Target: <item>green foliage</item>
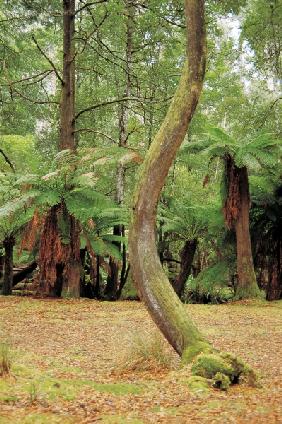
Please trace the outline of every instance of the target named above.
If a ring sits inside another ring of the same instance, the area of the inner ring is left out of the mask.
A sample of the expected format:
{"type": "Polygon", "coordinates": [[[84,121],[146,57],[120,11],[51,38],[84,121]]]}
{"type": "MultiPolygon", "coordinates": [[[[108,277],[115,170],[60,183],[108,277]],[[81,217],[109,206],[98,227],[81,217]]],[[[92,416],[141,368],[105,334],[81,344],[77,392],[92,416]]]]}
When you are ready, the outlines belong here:
{"type": "Polygon", "coordinates": [[[211,161],[218,157],[224,160],[227,156],[231,156],[234,160],[237,167],[240,168],[245,167],[256,170],[261,167],[275,168],[281,155],[281,140],[277,139],[273,134],[266,133],[262,131],[258,133],[251,134],[247,137],[241,138],[233,137],[220,128],[207,126],[207,133],[196,135],[196,140],[186,145],[183,150],[183,154],[191,152],[198,153],[202,153],[207,159],[209,166],[211,161]]]}
{"type": "Polygon", "coordinates": [[[279,48],[281,39],[281,21],[282,17],[281,2],[276,0],[254,0],[249,2],[244,14],[241,37],[242,41],[246,39],[254,53],[254,57],[253,59],[257,67],[267,74],[274,75],[278,78],[281,77],[281,53],[279,48]]]}
{"type": "MultiPolygon", "coordinates": [[[[116,205],[111,198],[94,189],[89,183],[89,179],[79,178],[83,172],[79,157],[69,150],[64,150],[55,156],[54,162],[51,172],[43,176],[31,174],[22,176],[15,175],[7,178],[3,175],[3,180],[9,185],[14,188],[12,200],[4,201],[0,211],[0,229],[2,234],[20,230],[30,221],[36,208],[42,213],[57,204],[64,203],[69,213],[75,217],[80,223],[82,233],[97,254],[104,256],[109,255],[120,260],[121,256],[119,249],[111,242],[116,241],[124,241],[124,238],[114,239],[111,233],[113,225],[127,224],[127,212],[116,205]]],[[[70,231],[68,218],[67,220],[62,212],[57,220],[61,239],[64,244],[68,244],[70,240],[69,235],[70,231]]]]}
{"type": "MultiPolygon", "coordinates": [[[[16,135],[0,135],[0,147],[5,153],[14,165],[16,172],[21,173],[27,173],[38,172],[38,168],[40,167],[40,157],[36,150],[34,137],[31,135],[26,136],[16,135]]],[[[4,160],[4,159],[0,154],[0,168],[1,172],[10,172],[11,170],[8,164],[4,160]]]]}
{"type": "Polygon", "coordinates": [[[185,302],[192,303],[224,303],[232,299],[234,295],[233,288],[229,287],[230,281],[230,265],[224,261],[221,261],[203,270],[196,278],[190,277],[187,281],[183,298],[185,302]]]}

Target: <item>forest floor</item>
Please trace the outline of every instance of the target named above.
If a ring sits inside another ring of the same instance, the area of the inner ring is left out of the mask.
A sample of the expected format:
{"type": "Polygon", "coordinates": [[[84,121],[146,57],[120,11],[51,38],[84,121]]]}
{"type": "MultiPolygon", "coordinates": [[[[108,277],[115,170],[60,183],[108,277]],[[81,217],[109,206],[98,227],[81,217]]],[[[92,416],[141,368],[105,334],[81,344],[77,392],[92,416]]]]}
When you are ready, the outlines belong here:
{"type": "Polygon", "coordinates": [[[282,303],[236,303],[225,305],[187,305],[187,309],[196,323],[217,348],[239,355],[259,372],[261,386],[257,388],[233,386],[227,393],[213,389],[207,391],[190,391],[187,383],[189,368],[180,368],[178,359],[165,341],[161,339],[141,302],[118,302],[114,303],[85,300],[42,300],[16,297],[0,298],[0,360],[11,360],[10,376],[0,377],[0,424],[55,424],[84,424],[97,422],[122,424],[155,423],[268,423],[282,423],[282,303]]]}

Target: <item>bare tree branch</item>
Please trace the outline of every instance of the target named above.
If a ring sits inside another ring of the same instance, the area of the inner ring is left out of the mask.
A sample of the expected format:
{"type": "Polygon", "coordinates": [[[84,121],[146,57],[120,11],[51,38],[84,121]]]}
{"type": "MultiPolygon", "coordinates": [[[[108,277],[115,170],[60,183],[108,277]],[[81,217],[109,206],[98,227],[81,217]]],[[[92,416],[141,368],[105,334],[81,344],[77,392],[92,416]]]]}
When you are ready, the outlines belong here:
{"type": "Polygon", "coordinates": [[[88,132],[95,133],[102,136],[106,138],[112,142],[116,144],[117,144],[117,141],[108,135],[102,132],[94,130],[95,129],[87,128],[79,128],[81,129],[77,129],[73,132],[77,133],[80,132],[88,132]]]}
{"type": "MultiPolygon", "coordinates": [[[[12,81],[8,83],[4,84],[1,84],[1,86],[11,86],[16,84],[20,84],[26,81],[29,81],[39,77],[44,77],[44,78],[48,76],[54,70],[46,70],[44,71],[34,75],[32,75],[28,77],[23,78],[19,80],[12,81]]],[[[35,81],[34,83],[38,82],[39,81],[35,81]]],[[[31,84],[33,84],[32,82],[31,84]]],[[[41,79],[40,80],[41,82],[41,79]]]]}
{"type": "Polygon", "coordinates": [[[32,39],[40,52],[50,64],[52,67],[56,75],[60,81],[63,86],[64,84],[64,82],[55,65],[53,62],[42,49],[38,43],[34,35],[32,35],[32,39]]]}
{"type": "Polygon", "coordinates": [[[90,7],[91,6],[104,3],[108,2],[108,0],[96,0],[98,1],[94,2],[87,3],[82,6],[78,9],[77,10],[75,13],[75,15],[79,13],[86,8],[90,7]]]}
{"type": "Polygon", "coordinates": [[[13,87],[13,88],[11,87],[12,90],[21,97],[26,100],[34,104],[54,104],[58,105],[59,103],[60,102],[54,101],[45,101],[35,100],[30,98],[13,87]]]}
{"type": "Polygon", "coordinates": [[[78,119],[83,113],[94,110],[98,108],[114,104],[116,104],[129,101],[136,101],[141,102],[143,101],[139,98],[129,97],[123,97],[125,98],[115,99],[99,103],[95,105],[90,106],[80,111],[76,114],[75,119],[78,119]]]}

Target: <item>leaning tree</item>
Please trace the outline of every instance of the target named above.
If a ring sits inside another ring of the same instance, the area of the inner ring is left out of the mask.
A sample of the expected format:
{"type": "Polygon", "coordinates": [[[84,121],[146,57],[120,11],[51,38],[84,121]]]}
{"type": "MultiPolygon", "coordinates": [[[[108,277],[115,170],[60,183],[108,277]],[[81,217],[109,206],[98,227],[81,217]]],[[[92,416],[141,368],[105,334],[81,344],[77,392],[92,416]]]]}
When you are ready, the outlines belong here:
{"type": "Polygon", "coordinates": [[[144,301],[153,319],[168,341],[181,357],[184,363],[194,361],[193,370],[196,375],[215,379],[215,383],[221,387],[226,379],[230,382],[237,382],[242,374],[254,375],[241,361],[231,355],[216,352],[190,319],[164,273],[157,252],[155,227],[158,201],[170,167],[183,140],[196,108],[202,89],[205,71],[206,53],[206,46],[204,6],[204,0],[185,0],[185,7],[187,31],[188,59],[185,63],[178,87],[163,123],[151,145],[142,167],[134,198],[132,220],[129,237],[129,251],[133,277],[141,297],[144,301]]]}

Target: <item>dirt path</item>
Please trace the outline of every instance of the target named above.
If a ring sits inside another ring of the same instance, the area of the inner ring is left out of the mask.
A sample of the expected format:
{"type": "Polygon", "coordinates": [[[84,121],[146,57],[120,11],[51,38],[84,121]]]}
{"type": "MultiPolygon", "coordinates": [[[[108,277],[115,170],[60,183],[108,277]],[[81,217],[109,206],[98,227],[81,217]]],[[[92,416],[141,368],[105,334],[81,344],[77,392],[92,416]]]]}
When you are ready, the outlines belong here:
{"type": "Polygon", "coordinates": [[[145,348],[150,339],[158,338],[156,330],[142,304],[134,302],[101,303],[87,300],[75,301],[23,299],[12,297],[8,298],[0,297],[0,342],[9,345],[12,362],[11,376],[0,380],[0,424],[13,423],[17,424],[88,423],[261,423],[282,423],[282,366],[282,302],[257,305],[245,304],[215,305],[188,305],[187,309],[196,323],[216,347],[240,355],[261,374],[261,388],[253,389],[234,386],[228,393],[216,391],[192,393],[186,383],[190,371],[179,368],[178,359],[165,342],[155,345],[155,356],[160,359],[169,357],[171,362],[168,367],[150,361],[144,352],[144,364],[135,362],[135,369],[125,367],[126,357],[130,364],[134,363],[131,351],[137,349],[136,341],[144,341],[145,348]]]}

